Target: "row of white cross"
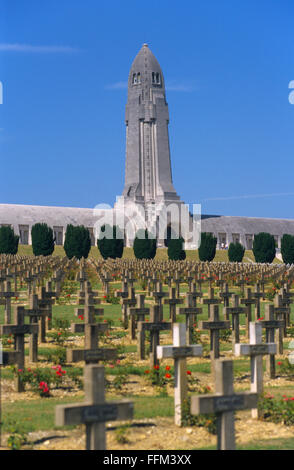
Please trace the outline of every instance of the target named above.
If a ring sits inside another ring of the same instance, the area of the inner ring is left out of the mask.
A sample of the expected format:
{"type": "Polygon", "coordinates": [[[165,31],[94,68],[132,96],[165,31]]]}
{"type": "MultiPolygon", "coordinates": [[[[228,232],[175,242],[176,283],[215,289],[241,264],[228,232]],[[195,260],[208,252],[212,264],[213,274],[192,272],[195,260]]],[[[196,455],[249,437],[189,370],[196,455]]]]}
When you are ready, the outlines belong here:
{"type": "MultiPolygon", "coordinates": [[[[235,410],[252,409],[252,417],[258,417],[257,408],[258,396],[263,392],[263,375],[262,356],[267,354],[272,355],[276,354],[277,348],[276,343],[262,343],[262,325],[257,322],[250,322],[250,344],[235,344],[235,355],[245,355],[250,357],[251,365],[251,392],[235,393],[233,385],[233,361],[221,359],[213,361],[215,384],[215,394],[192,396],[191,401],[191,414],[215,413],[217,417],[217,431],[218,449],[226,450],[235,448],[234,421],[234,414],[235,410]]],[[[105,432],[105,422],[111,420],[125,420],[133,418],[133,403],[128,401],[106,403],[104,392],[105,387],[104,366],[91,364],[85,366],[85,402],[73,405],[57,405],[56,410],[56,425],[60,426],[85,423],[86,427],[86,448],[92,450],[106,449],[105,432]]],[[[167,346],[157,346],[157,354],[159,359],[170,358],[174,359],[175,380],[174,396],[175,414],[175,424],[181,426],[183,417],[183,405],[187,397],[187,377],[186,358],[202,356],[202,345],[186,345],[186,324],[176,323],[173,327],[173,345],[167,346]]]]}

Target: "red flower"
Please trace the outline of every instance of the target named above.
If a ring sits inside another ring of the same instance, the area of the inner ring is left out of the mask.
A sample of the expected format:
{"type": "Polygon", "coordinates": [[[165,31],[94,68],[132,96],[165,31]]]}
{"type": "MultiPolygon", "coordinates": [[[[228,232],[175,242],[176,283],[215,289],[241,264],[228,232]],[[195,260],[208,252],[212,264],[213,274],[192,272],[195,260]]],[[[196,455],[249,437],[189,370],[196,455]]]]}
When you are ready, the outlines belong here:
{"type": "Polygon", "coordinates": [[[159,365],[154,365],[154,369],[156,370],[159,370],[159,365]]]}
{"type": "Polygon", "coordinates": [[[149,370],[145,370],[144,372],[145,374],[149,374],[151,372],[149,370]]]}
{"type": "Polygon", "coordinates": [[[167,373],[165,375],[166,378],[171,378],[171,374],[167,373]]]}
{"type": "Polygon", "coordinates": [[[170,370],[170,366],[166,366],[165,370],[169,371],[170,370]]]}
{"type": "Polygon", "coordinates": [[[283,364],[281,363],[283,362],[279,361],[278,360],[277,365],[281,366],[283,364]]]}
{"type": "Polygon", "coordinates": [[[187,372],[187,375],[191,375],[191,371],[189,370],[185,371],[187,372]]]}

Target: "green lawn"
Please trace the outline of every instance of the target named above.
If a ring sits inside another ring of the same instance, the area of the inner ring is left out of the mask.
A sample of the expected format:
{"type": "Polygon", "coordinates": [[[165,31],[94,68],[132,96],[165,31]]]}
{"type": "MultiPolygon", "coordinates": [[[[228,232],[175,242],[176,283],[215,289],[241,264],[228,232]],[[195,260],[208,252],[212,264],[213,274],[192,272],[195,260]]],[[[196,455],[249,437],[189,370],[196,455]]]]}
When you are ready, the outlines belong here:
{"type": "MultiPolygon", "coordinates": [[[[32,245],[19,245],[18,255],[23,256],[33,256],[32,245]]],[[[215,262],[228,262],[228,250],[217,250],[216,255],[214,259],[215,262]]],[[[199,261],[198,250],[186,250],[186,260],[192,260],[199,261]]],[[[167,252],[167,248],[158,248],[155,259],[160,260],[168,259],[167,252]]],[[[123,258],[128,259],[135,259],[133,249],[125,246],[123,254],[123,258]]],[[[98,249],[96,246],[92,246],[88,257],[92,257],[96,259],[102,259],[102,258],[98,249]]],[[[246,262],[254,261],[254,256],[252,250],[246,250],[245,252],[243,261],[246,262]]],[[[64,257],[65,255],[63,246],[55,246],[53,256],[57,256],[64,257]]],[[[273,263],[281,263],[281,261],[276,258],[273,263]]]]}

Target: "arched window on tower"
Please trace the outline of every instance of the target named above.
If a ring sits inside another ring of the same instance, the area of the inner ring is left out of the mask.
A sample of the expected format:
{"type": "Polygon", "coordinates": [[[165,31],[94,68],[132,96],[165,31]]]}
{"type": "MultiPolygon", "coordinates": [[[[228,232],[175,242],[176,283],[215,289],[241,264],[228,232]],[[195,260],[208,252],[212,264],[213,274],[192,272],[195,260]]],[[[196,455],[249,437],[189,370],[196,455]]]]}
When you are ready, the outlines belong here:
{"type": "Polygon", "coordinates": [[[156,72],[158,73],[152,72],[152,84],[155,85],[161,85],[161,80],[160,73],[156,72]]]}
{"type": "Polygon", "coordinates": [[[140,84],[141,82],[141,77],[139,72],[137,75],[137,83],[140,84]]]}
{"type": "Polygon", "coordinates": [[[137,84],[137,75],[135,72],[133,75],[132,82],[133,84],[137,84]]]}

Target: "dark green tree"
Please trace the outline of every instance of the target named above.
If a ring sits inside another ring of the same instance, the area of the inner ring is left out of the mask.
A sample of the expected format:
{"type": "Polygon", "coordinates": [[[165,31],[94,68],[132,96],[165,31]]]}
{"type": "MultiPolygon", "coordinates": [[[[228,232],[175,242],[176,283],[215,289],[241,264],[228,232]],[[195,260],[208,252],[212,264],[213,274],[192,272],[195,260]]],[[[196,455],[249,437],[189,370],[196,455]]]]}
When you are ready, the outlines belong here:
{"type": "Polygon", "coordinates": [[[289,234],[284,234],[281,240],[281,251],[283,262],[286,264],[294,264],[294,236],[289,234]]]}
{"type": "Polygon", "coordinates": [[[117,226],[103,225],[101,228],[99,236],[97,241],[97,245],[101,255],[105,259],[110,258],[114,259],[122,257],[124,248],[124,242],[123,233],[121,229],[117,226]]]}
{"type": "Polygon", "coordinates": [[[230,262],[242,262],[245,251],[245,247],[241,244],[238,242],[234,243],[230,243],[228,251],[228,257],[230,262]]]}
{"type": "Polygon", "coordinates": [[[14,234],[14,230],[9,226],[4,226],[0,227],[0,254],[16,254],[18,250],[19,236],[18,236],[14,234]]]}
{"type": "Polygon", "coordinates": [[[66,255],[69,259],[76,257],[77,259],[86,258],[88,257],[89,252],[91,248],[91,241],[90,234],[88,229],[82,225],[78,226],[74,226],[70,223],[67,227],[65,237],[64,248],[66,255]]]}
{"type": "Polygon", "coordinates": [[[164,240],[164,244],[166,248],[167,246],[168,248],[169,242],[173,237],[174,236],[175,238],[175,233],[174,231],[170,225],[168,225],[166,231],[166,236],[164,240]]]}
{"type": "Polygon", "coordinates": [[[42,255],[44,256],[48,256],[52,254],[54,250],[54,241],[53,232],[52,228],[45,223],[37,223],[32,226],[31,233],[32,241],[33,255],[38,256],[42,255]]]}
{"type": "Polygon", "coordinates": [[[254,236],[253,245],[253,252],[255,259],[256,263],[272,263],[275,257],[276,253],[275,241],[274,236],[268,233],[262,232],[254,236]]]}
{"type": "Polygon", "coordinates": [[[186,253],[183,247],[184,240],[181,236],[180,238],[170,239],[168,245],[168,258],[171,260],[184,260],[186,257],[186,253]]]}
{"type": "Polygon", "coordinates": [[[156,253],[157,246],[157,242],[156,238],[151,238],[151,236],[148,232],[147,230],[139,229],[134,240],[133,248],[135,257],[138,259],[152,259],[155,257],[156,253]]]}
{"type": "Polygon", "coordinates": [[[217,240],[212,234],[204,232],[202,232],[201,235],[201,240],[200,245],[198,251],[200,261],[211,261],[214,259],[216,252],[216,248],[217,240]]]}

